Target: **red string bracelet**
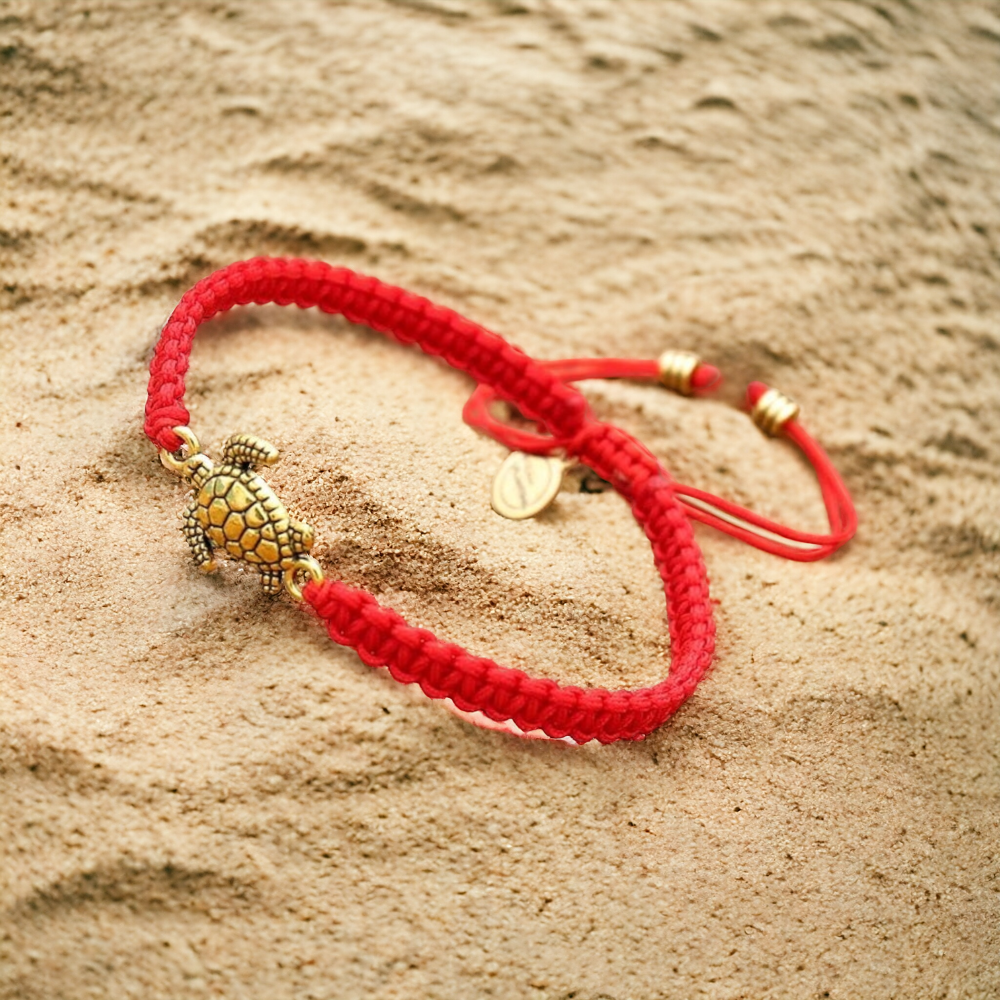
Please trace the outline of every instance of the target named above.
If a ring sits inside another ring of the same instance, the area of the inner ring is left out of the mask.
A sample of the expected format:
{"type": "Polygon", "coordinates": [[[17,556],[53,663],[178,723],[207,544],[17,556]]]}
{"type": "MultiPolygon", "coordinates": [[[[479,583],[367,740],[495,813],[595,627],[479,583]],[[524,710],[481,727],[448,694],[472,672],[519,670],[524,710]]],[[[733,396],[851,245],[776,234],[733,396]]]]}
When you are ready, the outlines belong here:
{"type": "MultiPolygon", "coordinates": [[[[828,456],[797,419],[798,407],[783,395],[759,382],[752,382],[747,391],[747,405],[757,425],[771,435],[782,433],[799,447],[816,472],[831,529],[827,534],[802,532],[775,522],[714,494],[674,481],[673,492],[686,504],[688,516],[723,531],[762,550],[796,561],[815,561],[834,553],[854,536],[858,520],[849,492],[828,456]]],[[[542,366],[565,382],[601,378],[624,378],[659,381],[686,395],[700,395],[711,391],[722,381],[719,371],[688,352],[669,351],[656,361],[605,358],[546,361],[542,366]]],[[[489,410],[498,395],[490,385],[480,384],[462,410],[464,421],[513,450],[535,455],[552,456],[566,451],[567,441],[557,435],[533,433],[502,422],[489,410]]]]}
{"type": "Polygon", "coordinates": [[[539,730],[552,739],[569,738],[578,743],[642,738],[668,719],[692,693],[711,663],[714,647],[714,625],[705,568],[688,519],[678,501],[669,474],[645,447],[619,427],[594,419],[581,393],[505,340],[448,309],[375,279],[317,261],[262,257],[229,265],[199,282],[184,295],[161,331],[150,369],[145,431],[168,469],[190,481],[194,491],[184,515],[184,533],[199,567],[212,572],[219,552],[257,567],[267,593],[287,592],[306,603],[323,620],[333,641],[352,646],[367,665],[386,668],[399,682],[417,683],[430,698],[448,698],[464,713],[480,712],[495,723],[511,722],[523,732],[539,730]],[[275,447],[251,435],[234,435],[225,444],[220,465],[201,452],[183,402],[192,343],[199,325],[235,306],[253,304],[295,305],[339,314],[441,358],[496,392],[561,442],[564,451],[589,466],[625,498],[650,541],[654,560],[664,584],[671,643],[671,668],[666,680],[647,688],[613,691],[565,686],[499,665],[411,626],[365,591],[328,579],[312,555],[313,529],[291,515],[255,469],[278,460],[275,447]]]}

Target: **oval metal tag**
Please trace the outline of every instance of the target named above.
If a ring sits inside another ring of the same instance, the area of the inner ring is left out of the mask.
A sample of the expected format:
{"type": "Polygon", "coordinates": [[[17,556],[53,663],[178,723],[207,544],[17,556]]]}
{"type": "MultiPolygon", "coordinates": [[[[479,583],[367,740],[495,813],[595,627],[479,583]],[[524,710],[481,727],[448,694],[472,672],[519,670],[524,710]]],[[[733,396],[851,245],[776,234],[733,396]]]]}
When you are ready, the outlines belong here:
{"type": "Polygon", "coordinates": [[[508,455],[496,473],[492,484],[491,505],[498,514],[510,519],[525,519],[535,516],[552,502],[558,493],[561,486],[565,464],[561,458],[538,456],[516,451],[508,455]]]}

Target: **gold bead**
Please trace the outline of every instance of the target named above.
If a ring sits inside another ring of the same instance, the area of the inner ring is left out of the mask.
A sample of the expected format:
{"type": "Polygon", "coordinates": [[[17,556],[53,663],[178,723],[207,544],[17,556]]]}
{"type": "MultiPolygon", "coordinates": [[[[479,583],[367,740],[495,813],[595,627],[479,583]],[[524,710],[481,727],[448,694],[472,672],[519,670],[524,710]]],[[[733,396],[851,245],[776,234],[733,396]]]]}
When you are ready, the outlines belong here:
{"type": "Polygon", "coordinates": [[[691,380],[694,372],[701,362],[699,356],[691,352],[679,350],[667,350],[658,358],[659,378],[663,385],[670,389],[688,397],[692,393],[691,380]]]}
{"type": "Polygon", "coordinates": [[[751,416],[754,422],[762,431],[770,436],[775,436],[779,434],[787,423],[798,415],[799,407],[797,403],[776,389],[770,387],[760,398],[751,411],[751,416]]]}

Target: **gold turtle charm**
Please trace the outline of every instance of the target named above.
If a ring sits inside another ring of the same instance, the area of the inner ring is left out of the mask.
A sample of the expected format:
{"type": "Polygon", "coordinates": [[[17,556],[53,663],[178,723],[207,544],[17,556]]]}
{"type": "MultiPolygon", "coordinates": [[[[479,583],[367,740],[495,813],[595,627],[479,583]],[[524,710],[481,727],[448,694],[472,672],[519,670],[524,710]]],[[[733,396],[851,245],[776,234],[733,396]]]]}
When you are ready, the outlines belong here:
{"type": "Polygon", "coordinates": [[[272,444],[253,436],[242,434],[229,437],[223,448],[222,463],[216,467],[199,449],[197,440],[187,428],[176,428],[187,448],[188,456],[183,458],[161,451],[161,459],[166,467],[190,480],[196,491],[182,514],[184,534],[198,567],[206,573],[216,570],[215,552],[222,551],[231,558],[245,561],[258,568],[265,593],[278,594],[285,585],[297,597],[294,575],[303,570],[315,579],[318,567],[308,554],[314,543],[314,533],[310,526],[291,517],[268,483],[255,472],[257,465],[273,466],[279,458],[279,452],[272,444]]]}

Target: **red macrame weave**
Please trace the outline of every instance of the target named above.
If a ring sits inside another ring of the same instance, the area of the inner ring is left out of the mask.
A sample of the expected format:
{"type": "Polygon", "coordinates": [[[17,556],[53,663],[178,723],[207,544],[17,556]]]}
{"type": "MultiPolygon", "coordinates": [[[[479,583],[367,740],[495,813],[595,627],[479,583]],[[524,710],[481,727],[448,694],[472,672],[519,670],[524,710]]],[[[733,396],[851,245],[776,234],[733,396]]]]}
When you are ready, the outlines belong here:
{"type": "Polygon", "coordinates": [[[664,584],[671,641],[671,670],[666,680],[649,688],[615,691],[564,686],[501,666],[411,626],[364,591],[337,582],[307,583],[302,595],[324,622],[333,641],[354,647],[367,665],[385,666],[398,681],[418,684],[431,698],[451,698],[463,712],[481,712],[496,722],[511,720],[523,731],[540,730],[552,738],[570,737],[577,742],[640,739],[667,720],[691,694],[710,665],[714,649],[714,624],[705,568],[688,519],[678,502],[669,474],[647,449],[622,429],[594,419],[582,394],[502,338],[452,311],[372,278],[314,260],[259,258],[230,265],[202,280],[185,294],[163,328],[150,369],[145,432],[157,446],[174,452],[183,444],[171,428],[189,423],[183,399],[192,343],[199,325],[237,305],[276,303],[337,313],[439,357],[490,387],[562,442],[566,451],[592,468],[625,498],[651,542],[654,560],[664,584]]]}

